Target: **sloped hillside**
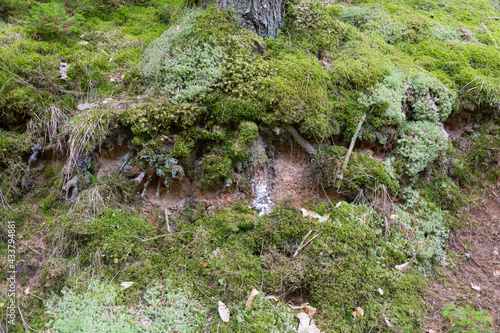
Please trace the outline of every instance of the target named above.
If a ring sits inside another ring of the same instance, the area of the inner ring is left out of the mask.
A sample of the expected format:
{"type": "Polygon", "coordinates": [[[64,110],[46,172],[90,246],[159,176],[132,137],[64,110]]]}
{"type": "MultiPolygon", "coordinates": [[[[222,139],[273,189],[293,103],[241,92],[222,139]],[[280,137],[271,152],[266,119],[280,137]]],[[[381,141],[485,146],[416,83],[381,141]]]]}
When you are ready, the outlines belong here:
{"type": "Polygon", "coordinates": [[[500,6],[495,0],[457,0],[341,1],[290,0],[284,3],[284,24],[276,37],[260,36],[248,28],[249,15],[226,9],[229,4],[178,0],[90,0],[64,1],[4,0],[0,5],[0,284],[6,301],[0,301],[0,332],[48,331],[53,332],[438,332],[443,331],[492,332],[500,330],[500,263],[499,259],[500,175],[500,6]]]}

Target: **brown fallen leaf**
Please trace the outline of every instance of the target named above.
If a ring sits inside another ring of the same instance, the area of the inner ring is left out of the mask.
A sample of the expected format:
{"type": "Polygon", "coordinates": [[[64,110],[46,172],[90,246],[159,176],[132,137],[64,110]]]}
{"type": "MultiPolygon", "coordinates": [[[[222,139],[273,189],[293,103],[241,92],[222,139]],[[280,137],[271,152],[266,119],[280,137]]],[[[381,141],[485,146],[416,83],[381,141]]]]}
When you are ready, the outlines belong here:
{"type": "Polygon", "coordinates": [[[471,288],[477,291],[481,291],[481,287],[479,285],[475,284],[472,282],[470,282],[471,288]]]}
{"type": "Polygon", "coordinates": [[[212,250],[212,254],[218,259],[219,257],[219,253],[220,255],[221,250],[218,246],[213,252],[212,250]]]}
{"type": "Polygon", "coordinates": [[[260,292],[258,290],[254,289],[253,289],[250,294],[246,302],[246,309],[249,309],[254,299],[260,292]]]}
{"type": "Polygon", "coordinates": [[[279,306],[280,306],[280,301],[276,296],[270,295],[271,296],[266,296],[266,299],[269,299],[275,301],[276,305],[279,306]]]}
{"type": "Polygon", "coordinates": [[[306,313],[309,317],[313,317],[316,314],[317,310],[317,309],[309,305],[307,305],[303,308],[306,313]]]}
{"type": "Polygon", "coordinates": [[[360,317],[363,317],[364,315],[364,310],[360,307],[356,307],[355,310],[356,314],[360,317]]]}
{"type": "Polygon", "coordinates": [[[404,271],[405,271],[411,268],[411,261],[405,263],[404,264],[398,265],[395,266],[396,269],[403,272],[404,271]]]}
{"type": "Polygon", "coordinates": [[[494,318],[496,313],[492,310],[488,312],[487,315],[488,317],[493,319],[494,318]]]}
{"type": "Polygon", "coordinates": [[[302,309],[309,304],[307,303],[303,303],[299,305],[294,305],[289,302],[288,305],[291,309],[297,310],[301,310],[302,309]]]}
{"type": "Polygon", "coordinates": [[[496,277],[500,277],[500,268],[496,268],[493,272],[493,276],[496,277]]]}
{"type": "Polygon", "coordinates": [[[218,304],[218,311],[221,318],[223,322],[228,322],[230,317],[230,313],[227,307],[223,302],[219,301],[218,304]]]}

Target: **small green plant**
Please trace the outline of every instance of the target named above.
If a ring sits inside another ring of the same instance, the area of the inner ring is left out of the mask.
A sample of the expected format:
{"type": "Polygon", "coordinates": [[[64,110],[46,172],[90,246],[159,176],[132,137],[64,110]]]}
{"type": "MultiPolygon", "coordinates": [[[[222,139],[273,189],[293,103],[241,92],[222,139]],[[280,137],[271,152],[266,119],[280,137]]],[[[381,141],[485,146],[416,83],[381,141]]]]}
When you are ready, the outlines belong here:
{"type": "Polygon", "coordinates": [[[227,178],[231,174],[232,170],[232,164],[229,158],[216,153],[208,155],[204,158],[201,169],[202,169],[202,176],[200,180],[199,185],[201,189],[206,189],[215,186],[219,182],[227,178]]]}
{"type": "Polygon", "coordinates": [[[132,315],[126,312],[123,307],[115,305],[115,300],[117,295],[114,286],[94,281],[89,285],[86,293],[79,293],[67,288],[62,290],[62,297],[54,296],[50,301],[46,303],[46,312],[54,318],[45,325],[50,328],[55,332],[63,333],[78,332],[86,333],[97,332],[137,332],[139,328],[132,320],[132,315]]]}
{"type": "Polygon", "coordinates": [[[443,316],[449,318],[453,325],[447,327],[448,331],[455,332],[493,332],[493,330],[489,329],[488,325],[492,323],[492,319],[487,316],[487,310],[480,311],[476,311],[471,309],[469,305],[466,305],[466,307],[460,306],[456,307],[454,303],[446,303],[441,312],[443,316]]]}
{"type": "Polygon", "coordinates": [[[27,31],[33,36],[45,40],[51,40],[56,38],[59,36],[67,36],[74,35],[79,31],[80,25],[84,18],[81,14],[77,13],[72,16],[69,15],[63,5],[56,3],[42,3],[30,11],[30,13],[26,20],[27,26],[28,24],[27,31]]]}
{"type": "Polygon", "coordinates": [[[439,125],[426,121],[407,122],[403,128],[404,137],[398,141],[398,149],[396,155],[402,160],[403,166],[403,172],[412,177],[416,176],[420,172],[427,168],[430,164],[436,161],[442,161],[447,148],[448,148],[448,142],[439,125]]]}

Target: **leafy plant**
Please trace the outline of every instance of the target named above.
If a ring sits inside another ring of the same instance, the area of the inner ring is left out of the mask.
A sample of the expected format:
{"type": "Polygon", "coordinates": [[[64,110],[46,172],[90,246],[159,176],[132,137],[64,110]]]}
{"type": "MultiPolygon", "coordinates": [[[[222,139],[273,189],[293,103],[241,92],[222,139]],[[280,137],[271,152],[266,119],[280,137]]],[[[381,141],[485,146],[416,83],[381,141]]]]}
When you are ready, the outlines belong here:
{"type": "Polygon", "coordinates": [[[26,22],[28,26],[27,30],[32,36],[37,37],[43,40],[51,40],[56,38],[59,36],[66,36],[75,35],[79,30],[81,23],[84,19],[82,15],[78,13],[72,16],[69,15],[63,5],[56,3],[42,3],[30,10],[26,22]]]}
{"type": "Polygon", "coordinates": [[[115,304],[117,293],[112,285],[108,285],[97,281],[92,281],[89,285],[86,293],[77,293],[70,289],[66,288],[62,290],[62,297],[54,296],[46,305],[47,313],[54,318],[45,325],[50,328],[55,332],[66,333],[79,332],[83,333],[100,332],[137,332],[138,328],[136,324],[132,321],[132,315],[122,307],[115,304]]]}
{"type": "Polygon", "coordinates": [[[466,307],[460,306],[456,307],[454,303],[446,303],[441,312],[443,316],[448,318],[452,321],[452,325],[447,327],[448,330],[452,332],[493,332],[493,330],[489,329],[488,325],[492,323],[492,319],[487,316],[487,311],[476,311],[471,309],[469,305],[466,305],[466,307]]]}

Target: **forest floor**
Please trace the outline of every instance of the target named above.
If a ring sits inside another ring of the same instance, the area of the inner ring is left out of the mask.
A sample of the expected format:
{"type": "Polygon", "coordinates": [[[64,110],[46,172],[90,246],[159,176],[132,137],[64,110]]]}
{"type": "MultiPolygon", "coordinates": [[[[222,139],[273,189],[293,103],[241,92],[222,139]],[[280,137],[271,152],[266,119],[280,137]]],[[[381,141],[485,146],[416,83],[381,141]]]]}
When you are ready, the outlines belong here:
{"type": "Polygon", "coordinates": [[[453,267],[442,267],[436,270],[434,278],[429,284],[427,292],[427,299],[433,310],[428,319],[429,321],[425,328],[429,331],[438,330],[444,326],[455,325],[441,315],[441,310],[446,303],[461,303],[474,304],[476,308],[489,311],[487,315],[492,319],[492,325],[496,331],[500,331],[500,314],[498,310],[500,306],[500,258],[499,253],[500,247],[499,243],[500,227],[500,202],[498,195],[500,187],[491,188],[486,187],[471,206],[464,208],[465,219],[464,225],[450,233],[449,246],[449,255],[457,264],[453,267]]]}

